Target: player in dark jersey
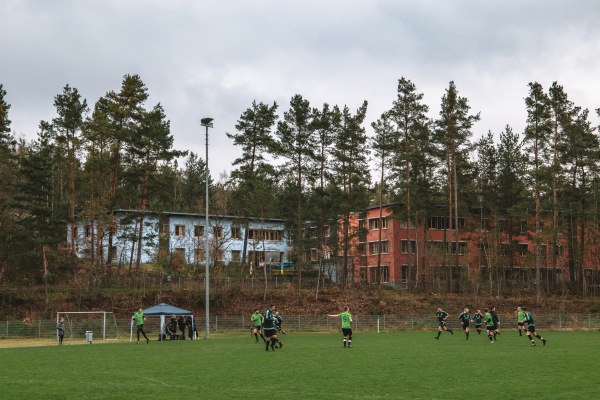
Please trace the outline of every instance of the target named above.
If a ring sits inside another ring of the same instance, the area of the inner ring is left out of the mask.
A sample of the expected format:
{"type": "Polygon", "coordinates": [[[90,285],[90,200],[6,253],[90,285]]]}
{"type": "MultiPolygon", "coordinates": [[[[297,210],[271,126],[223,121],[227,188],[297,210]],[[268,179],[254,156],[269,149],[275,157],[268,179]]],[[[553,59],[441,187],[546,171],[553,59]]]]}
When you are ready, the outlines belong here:
{"type": "Polygon", "coordinates": [[[534,347],[537,345],[532,337],[532,335],[538,338],[542,341],[543,345],[545,346],[547,340],[537,333],[536,332],[535,322],[531,313],[527,309],[526,307],[521,308],[525,313],[524,323],[527,327],[527,336],[531,342],[531,346],[534,347]]]}
{"type": "Polygon", "coordinates": [[[480,310],[476,310],[478,311],[472,316],[474,324],[475,324],[475,328],[479,335],[481,334],[484,317],[480,310]]]}
{"type": "Polygon", "coordinates": [[[491,306],[490,308],[490,312],[494,326],[493,335],[494,340],[497,341],[497,335],[501,334],[500,333],[499,330],[500,326],[500,322],[498,316],[496,312],[496,308],[495,306],[491,306]]]}
{"type": "Polygon", "coordinates": [[[274,311],[275,307],[272,303],[264,313],[263,324],[264,335],[266,338],[266,351],[268,351],[270,346],[273,351],[275,351],[277,343],[279,348],[283,347],[283,342],[279,341],[277,337],[277,331],[275,323],[276,319],[274,311]]]}
{"type": "Polygon", "coordinates": [[[458,318],[466,335],[466,340],[470,339],[469,338],[469,327],[471,319],[471,316],[467,307],[465,307],[463,311],[459,316],[458,318]]]}
{"type": "Polygon", "coordinates": [[[438,307],[435,315],[438,319],[438,332],[437,337],[434,338],[438,340],[441,334],[442,330],[450,332],[453,336],[453,332],[452,329],[448,328],[446,323],[447,317],[448,319],[449,314],[441,309],[441,307],[438,307]]]}

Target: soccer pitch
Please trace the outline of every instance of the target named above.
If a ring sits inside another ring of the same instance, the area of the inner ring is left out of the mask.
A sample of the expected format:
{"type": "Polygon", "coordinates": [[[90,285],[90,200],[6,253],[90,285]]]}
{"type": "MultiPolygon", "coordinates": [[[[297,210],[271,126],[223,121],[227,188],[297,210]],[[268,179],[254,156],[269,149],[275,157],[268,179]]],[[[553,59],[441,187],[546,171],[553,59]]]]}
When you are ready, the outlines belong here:
{"type": "Polygon", "coordinates": [[[468,342],[462,331],[456,330],[453,336],[445,332],[435,341],[436,330],[426,332],[390,333],[354,333],[353,348],[343,348],[341,334],[289,334],[279,336],[285,343],[283,348],[275,352],[265,352],[263,342],[256,343],[249,333],[214,335],[209,340],[152,342],[139,344],[126,342],[1,349],[0,399],[251,399],[258,398],[291,399],[462,399],[468,398],[503,399],[527,398],[548,399],[597,399],[600,393],[598,332],[541,332],[548,341],[546,347],[537,339],[538,347],[532,348],[526,337],[519,337],[516,331],[503,331],[495,344],[490,344],[484,332],[480,337],[473,331],[468,342]]]}

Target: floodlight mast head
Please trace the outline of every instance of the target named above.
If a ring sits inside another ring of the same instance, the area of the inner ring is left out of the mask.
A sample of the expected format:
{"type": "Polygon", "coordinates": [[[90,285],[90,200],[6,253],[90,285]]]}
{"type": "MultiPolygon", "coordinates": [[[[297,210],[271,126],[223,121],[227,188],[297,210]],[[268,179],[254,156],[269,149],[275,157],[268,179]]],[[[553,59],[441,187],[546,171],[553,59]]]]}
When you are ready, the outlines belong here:
{"type": "Polygon", "coordinates": [[[212,124],[213,118],[212,118],[206,117],[208,118],[202,118],[201,121],[201,126],[210,127],[212,128],[213,126],[212,124]]]}

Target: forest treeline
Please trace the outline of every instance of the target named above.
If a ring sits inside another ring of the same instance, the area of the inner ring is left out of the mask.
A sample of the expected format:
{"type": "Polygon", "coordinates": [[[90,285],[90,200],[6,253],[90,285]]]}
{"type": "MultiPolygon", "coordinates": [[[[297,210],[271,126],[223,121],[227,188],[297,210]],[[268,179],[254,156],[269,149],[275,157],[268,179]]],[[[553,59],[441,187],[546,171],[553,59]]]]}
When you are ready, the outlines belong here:
{"type": "MultiPolygon", "coordinates": [[[[314,105],[297,93],[282,112],[278,103],[254,102],[240,114],[234,131],[226,134],[242,155],[232,161],[230,175],[207,176],[205,160],[196,153],[174,149],[169,120],[160,104],[147,105],[148,89],[138,75],[125,75],[120,86],[90,105],[77,89],[68,85],[54,98],[55,118],[40,122],[35,140],[17,140],[11,130],[9,95],[0,83],[0,278],[4,285],[18,281],[41,285],[65,276],[70,282],[79,273],[112,264],[104,242],[111,248],[115,209],[137,210],[136,221],[142,228],[144,213],[151,211],[204,212],[204,184],[209,180],[211,213],[239,216],[242,223],[252,217],[285,219],[293,244],[292,260],[299,266],[299,282],[302,278],[302,262],[307,248],[321,248],[326,242],[326,232],[334,225],[339,236],[333,245],[336,260],[341,266],[339,284],[346,285],[353,279],[348,267],[351,238],[350,219],[353,213],[378,204],[400,204],[394,218],[426,220],[427,216],[445,214],[457,230],[448,240],[458,240],[458,217],[481,215],[493,221],[508,221],[509,233],[524,220],[534,224],[535,270],[539,282],[542,248],[555,255],[557,247],[568,246],[571,291],[585,294],[589,283],[585,281],[585,263],[600,258],[597,244],[600,142],[589,110],[570,101],[564,88],[555,82],[545,89],[539,82],[530,83],[523,107],[528,111],[524,132],[515,132],[508,124],[502,132],[490,132],[474,141],[473,130],[480,117],[451,81],[441,99],[439,116],[429,118],[429,108],[415,84],[404,78],[398,80],[397,97],[371,126],[375,136],[369,137],[366,130],[367,100],[357,109],[331,104],[314,105]],[[67,240],[67,227],[82,219],[98,225],[90,260],[79,259],[67,240]],[[304,234],[309,225],[313,234],[304,234]]],[[[243,257],[239,273],[245,274],[247,260],[243,257]]],[[[143,229],[137,229],[137,239],[141,244],[143,229]]],[[[135,268],[130,273],[139,271],[139,252],[135,268]]]]}

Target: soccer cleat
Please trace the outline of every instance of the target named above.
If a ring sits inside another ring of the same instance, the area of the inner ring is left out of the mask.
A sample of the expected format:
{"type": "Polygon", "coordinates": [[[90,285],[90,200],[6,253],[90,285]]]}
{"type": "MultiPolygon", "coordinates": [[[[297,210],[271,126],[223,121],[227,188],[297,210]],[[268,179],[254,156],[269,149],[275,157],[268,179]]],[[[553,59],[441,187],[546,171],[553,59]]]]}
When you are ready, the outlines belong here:
{"type": "Polygon", "coordinates": [[[535,342],[532,342],[531,346],[534,347],[536,346],[535,342]]]}
{"type": "Polygon", "coordinates": [[[545,346],[546,342],[546,339],[542,339],[543,346],[545,346]]]}
{"type": "Polygon", "coordinates": [[[346,347],[351,348],[352,348],[352,345],[349,345],[346,347]]]}
{"type": "Polygon", "coordinates": [[[453,335],[453,331],[451,329],[450,331],[451,335],[453,335]]]}
{"type": "Polygon", "coordinates": [[[439,337],[434,337],[434,339],[439,340],[439,337]]]}
{"type": "Polygon", "coordinates": [[[149,344],[149,339],[147,337],[146,341],[147,339],[147,344],[149,344]]]}
{"type": "Polygon", "coordinates": [[[283,343],[281,340],[279,343],[279,348],[281,349],[283,347],[283,343]]]}

